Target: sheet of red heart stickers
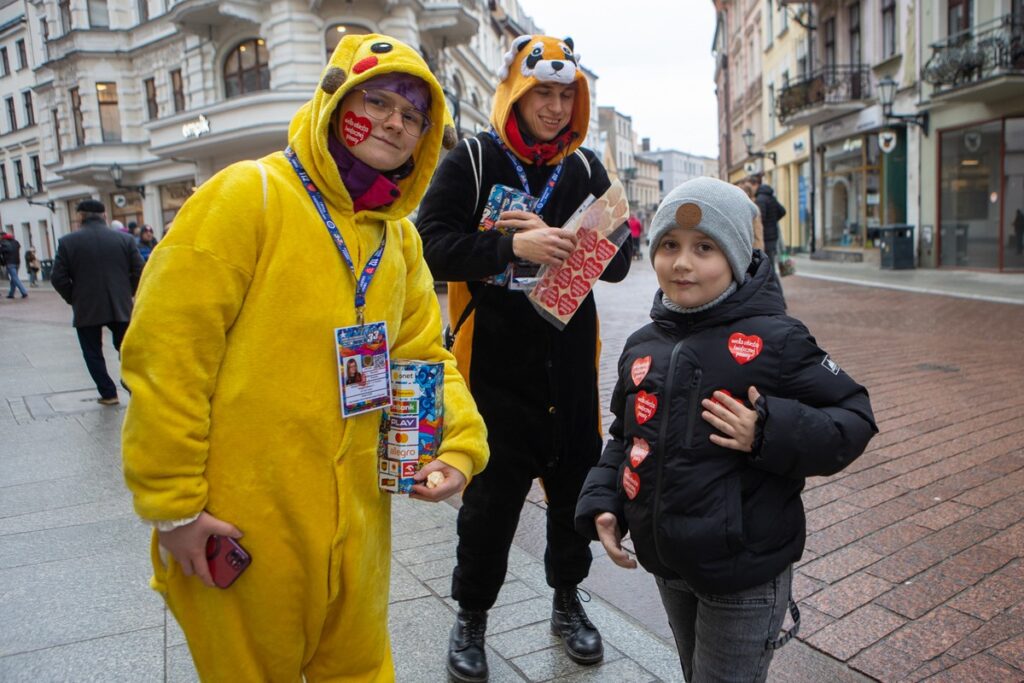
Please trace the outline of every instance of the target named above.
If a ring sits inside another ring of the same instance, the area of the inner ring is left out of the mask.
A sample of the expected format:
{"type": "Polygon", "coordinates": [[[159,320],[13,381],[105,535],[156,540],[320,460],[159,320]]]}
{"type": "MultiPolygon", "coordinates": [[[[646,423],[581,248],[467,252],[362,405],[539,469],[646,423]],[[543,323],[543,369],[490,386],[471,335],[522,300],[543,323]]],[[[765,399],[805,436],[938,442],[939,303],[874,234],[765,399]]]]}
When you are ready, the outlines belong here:
{"type": "Polygon", "coordinates": [[[629,209],[621,183],[615,181],[606,193],[583,210],[573,215],[563,228],[573,230],[577,236],[577,245],[565,262],[558,266],[545,267],[538,275],[538,282],[529,296],[535,307],[556,327],[562,330],[572,317],[618,250],[628,231],[613,235],[629,216],[629,209]]]}

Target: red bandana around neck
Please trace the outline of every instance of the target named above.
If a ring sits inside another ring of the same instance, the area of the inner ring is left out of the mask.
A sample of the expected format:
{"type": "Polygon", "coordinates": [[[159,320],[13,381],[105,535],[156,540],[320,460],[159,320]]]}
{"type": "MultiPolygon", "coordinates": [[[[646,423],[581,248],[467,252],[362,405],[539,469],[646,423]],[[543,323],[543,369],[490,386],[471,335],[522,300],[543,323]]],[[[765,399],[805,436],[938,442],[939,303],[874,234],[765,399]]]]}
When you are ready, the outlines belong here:
{"type": "Polygon", "coordinates": [[[537,142],[529,145],[523,138],[515,109],[506,121],[505,130],[506,136],[510,146],[517,154],[530,160],[534,165],[541,165],[548,162],[568,147],[575,135],[571,128],[548,142],[537,142]]]}

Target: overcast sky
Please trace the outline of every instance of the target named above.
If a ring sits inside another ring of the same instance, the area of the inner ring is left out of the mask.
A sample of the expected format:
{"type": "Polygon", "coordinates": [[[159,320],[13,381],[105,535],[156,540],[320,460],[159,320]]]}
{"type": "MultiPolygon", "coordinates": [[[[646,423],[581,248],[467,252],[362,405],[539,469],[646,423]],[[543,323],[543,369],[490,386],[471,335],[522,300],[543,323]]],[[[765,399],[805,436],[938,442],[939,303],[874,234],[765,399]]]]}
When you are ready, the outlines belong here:
{"type": "Polygon", "coordinates": [[[714,157],[718,157],[717,106],[714,91],[714,63],[711,53],[715,24],[714,8],[711,0],[629,0],[613,3],[596,2],[592,0],[520,0],[521,6],[548,35],[571,36],[585,66],[598,75],[597,98],[600,106],[615,106],[622,113],[631,116],[638,143],[641,137],[651,137],[652,148],[669,148],[714,157]]]}

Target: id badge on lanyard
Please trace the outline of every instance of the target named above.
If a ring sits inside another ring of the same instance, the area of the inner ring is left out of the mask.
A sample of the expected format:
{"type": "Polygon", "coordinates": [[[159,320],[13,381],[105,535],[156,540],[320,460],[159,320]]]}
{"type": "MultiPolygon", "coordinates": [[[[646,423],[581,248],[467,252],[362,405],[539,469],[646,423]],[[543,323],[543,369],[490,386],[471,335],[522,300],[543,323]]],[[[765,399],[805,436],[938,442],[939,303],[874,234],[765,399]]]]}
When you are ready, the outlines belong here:
{"type": "Polygon", "coordinates": [[[366,294],[381,261],[386,242],[386,230],[380,245],[370,258],[361,275],[357,275],[354,262],[342,236],[330,215],[322,195],[300,163],[292,148],[286,148],[285,155],[310,197],[341,256],[355,279],[355,304],[357,325],[335,328],[332,333],[339,373],[339,387],[342,415],[348,417],[383,408],[391,405],[390,364],[386,325],[383,321],[366,323],[364,317],[366,294]]]}

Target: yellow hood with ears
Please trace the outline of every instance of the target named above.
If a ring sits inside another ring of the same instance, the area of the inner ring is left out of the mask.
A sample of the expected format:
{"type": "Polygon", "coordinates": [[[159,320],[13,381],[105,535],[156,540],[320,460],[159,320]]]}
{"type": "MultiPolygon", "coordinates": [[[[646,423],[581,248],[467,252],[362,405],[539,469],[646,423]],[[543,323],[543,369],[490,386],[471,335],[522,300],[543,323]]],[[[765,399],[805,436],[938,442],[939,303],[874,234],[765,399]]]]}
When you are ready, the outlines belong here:
{"type": "MultiPolygon", "coordinates": [[[[564,153],[569,155],[581,146],[587,135],[590,115],[590,97],[588,81],[579,64],[579,55],[574,52],[574,45],[571,38],[562,39],[541,35],[524,35],[516,38],[504,58],[504,64],[499,75],[501,81],[496,90],[490,120],[492,126],[509,148],[516,153],[506,136],[505,126],[516,102],[529,90],[540,83],[554,83],[565,85],[575,82],[577,86],[570,128],[576,134],[564,153]]],[[[563,156],[559,155],[548,161],[549,165],[557,164],[563,156]]]]}
{"type": "Polygon", "coordinates": [[[419,140],[412,156],[414,163],[413,173],[397,182],[402,195],[392,205],[365,212],[367,216],[395,220],[408,215],[418,206],[430,182],[438,160],[442,143],[449,149],[456,143],[455,132],[442,88],[418,52],[392,37],[378,34],[345,36],[336,48],[322,74],[319,85],[312,99],[300,108],[289,125],[288,142],[309,174],[329,203],[351,210],[352,201],[328,148],[328,135],[333,113],[347,94],[368,80],[386,73],[398,72],[417,76],[430,87],[431,101],[428,115],[432,124],[419,140]]]}

